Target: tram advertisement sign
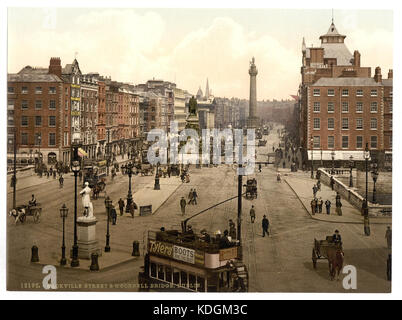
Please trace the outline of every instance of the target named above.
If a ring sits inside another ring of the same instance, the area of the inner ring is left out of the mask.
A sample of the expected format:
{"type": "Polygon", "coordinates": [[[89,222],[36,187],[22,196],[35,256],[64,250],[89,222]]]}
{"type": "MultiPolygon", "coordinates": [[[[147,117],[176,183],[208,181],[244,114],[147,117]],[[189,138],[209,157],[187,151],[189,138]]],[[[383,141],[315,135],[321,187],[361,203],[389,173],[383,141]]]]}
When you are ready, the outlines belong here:
{"type": "Polygon", "coordinates": [[[195,264],[195,250],[183,247],[177,246],[173,246],[173,258],[177,260],[193,264],[195,264]]]}
{"type": "Polygon", "coordinates": [[[162,242],[158,241],[150,241],[149,244],[149,252],[152,253],[159,255],[161,255],[167,257],[172,258],[173,251],[173,247],[172,244],[162,242]]]}

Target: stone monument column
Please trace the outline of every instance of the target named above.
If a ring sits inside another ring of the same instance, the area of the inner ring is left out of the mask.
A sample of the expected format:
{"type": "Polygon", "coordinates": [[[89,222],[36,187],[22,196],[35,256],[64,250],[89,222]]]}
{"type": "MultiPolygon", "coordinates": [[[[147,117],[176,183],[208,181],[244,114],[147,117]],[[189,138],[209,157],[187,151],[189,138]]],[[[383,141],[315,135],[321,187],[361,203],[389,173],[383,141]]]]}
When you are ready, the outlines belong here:
{"type": "Polygon", "coordinates": [[[256,84],[256,77],[258,73],[258,71],[255,64],[255,58],[253,57],[251,62],[250,63],[249,73],[250,77],[250,88],[249,109],[249,115],[247,128],[256,128],[258,124],[257,111],[257,105],[256,84]]]}

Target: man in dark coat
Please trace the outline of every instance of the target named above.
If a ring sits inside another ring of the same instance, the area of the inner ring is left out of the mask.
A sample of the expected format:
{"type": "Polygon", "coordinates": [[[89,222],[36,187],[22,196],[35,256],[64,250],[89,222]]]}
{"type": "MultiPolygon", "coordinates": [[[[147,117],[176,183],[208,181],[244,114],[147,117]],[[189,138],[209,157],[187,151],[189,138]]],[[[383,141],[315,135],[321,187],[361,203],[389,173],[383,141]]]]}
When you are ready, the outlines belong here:
{"type": "Polygon", "coordinates": [[[319,213],[322,213],[323,204],[323,200],[320,198],[318,202],[318,207],[319,213]]]}
{"type": "Polygon", "coordinates": [[[125,203],[123,199],[121,197],[118,202],[119,207],[120,215],[123,216],[124,212],[125,203]]]}
{"type": "Polygon", "coordinates": [[[253,204],[251,210],[250,208],[250,213],[251,223],[254,223],[256,214],[255,211],[254,205],[253,204]]]}
{"type": "Polygon", "coordinates": [[[196,191],[196,189],[194,189],[193,192],[193,196],[192,200],[193,204],[197,205],[197,201],[198,195],[196,191]]]}
{"type": "Polygon", "coordinates": [[[185,198],[183,197],[181,197],[180,204],[182,215],[185,215],[185,208],[187,203],[186,202],[185,198]]]}
{"type": "Polygon", "coordinates": [[[342,244],[342,239],[340,234],[338,230],[335,230],[335,232],[332,238],[332,241],[336,244],[342,244]]]}
{"type": "Polygon", "coordinates": [[[112,222],[113,225],[116,225],[117,219],[117,213],[115,208],[113,204],[110,209],[110,218],[112,222]]]}
{"type": "Polygon", "coordinates": [[[326,208],[326,212],[329,216],[330,213],[331,203],[331,201],[327,199],[325,203],[326,208]]]}
{"type": "Polygon", "coordinates": [[[265,232],[269,237],[269,221],[266,216],[267,215],[264,215],[262,221],[262,223],[263,235],[261,236],[265,237],[265,232]]]}
{"type": "Polygon", "coordinates": [[[64,179],[62,175],[61,174],[59,180],[60,188],[62,188],[63,187],[64,179]]]}

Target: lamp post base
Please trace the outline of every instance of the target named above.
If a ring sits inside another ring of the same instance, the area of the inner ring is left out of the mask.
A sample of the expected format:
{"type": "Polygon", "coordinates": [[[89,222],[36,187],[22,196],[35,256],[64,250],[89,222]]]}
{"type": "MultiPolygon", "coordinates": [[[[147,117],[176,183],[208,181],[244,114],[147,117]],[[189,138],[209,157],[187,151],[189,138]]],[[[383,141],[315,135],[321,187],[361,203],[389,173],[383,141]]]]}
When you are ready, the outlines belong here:
{"type": "Polygon", "coordinates": [[[72,250],[72,254],[71,267],[79,267],[78,252],[78,246],[73,246],[72,250]]]}

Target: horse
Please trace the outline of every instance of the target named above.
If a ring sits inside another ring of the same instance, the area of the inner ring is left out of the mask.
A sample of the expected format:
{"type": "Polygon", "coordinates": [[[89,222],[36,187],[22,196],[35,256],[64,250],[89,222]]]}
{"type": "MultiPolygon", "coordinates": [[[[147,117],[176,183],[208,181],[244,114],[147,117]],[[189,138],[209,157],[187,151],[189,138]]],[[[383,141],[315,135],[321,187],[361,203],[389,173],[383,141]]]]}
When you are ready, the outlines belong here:
{"type": "Polygon", "coordinates": [[[25,215],[25,209],[23,208],[19,208],[21,209],[13,209],[9,212],[9,216],[12,216],[15,220],[15,226],[19,220],[20,220],[23,215],[25,215]]]}
{"type": "Polygon", "coordinates": [[[341,248],[337,247],[329,247],[327,251],[328,260],[329,264],[329,270],[331,281],[334,280],[336,274],[337,276],[337,280],[339,280],[339,275],[342,269],[343,265],[343,260],[344,254],[341,248]]]}

